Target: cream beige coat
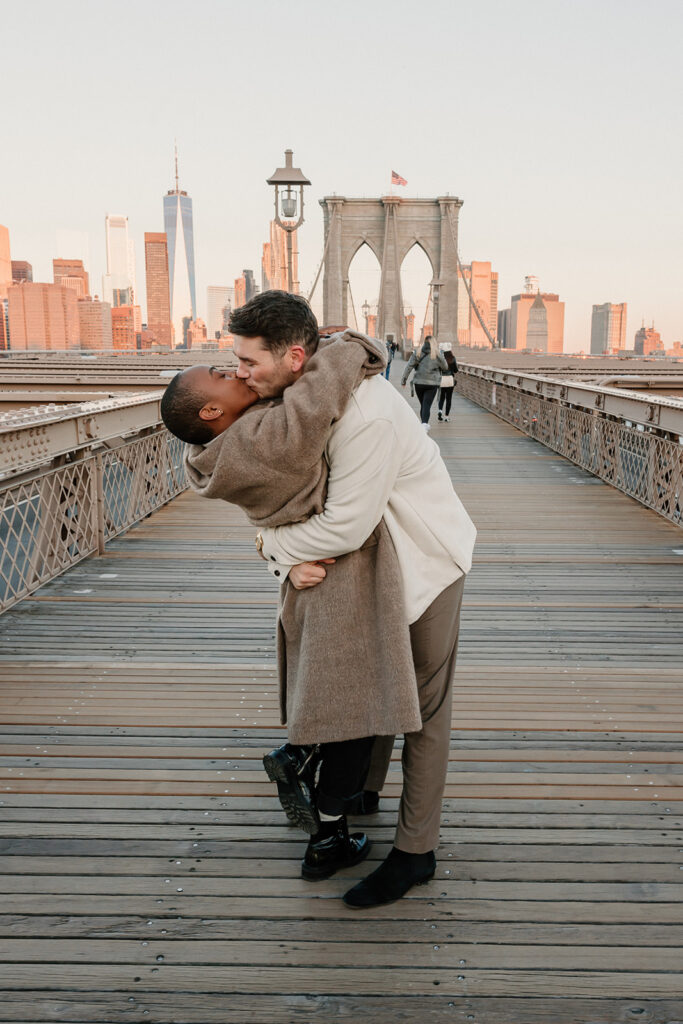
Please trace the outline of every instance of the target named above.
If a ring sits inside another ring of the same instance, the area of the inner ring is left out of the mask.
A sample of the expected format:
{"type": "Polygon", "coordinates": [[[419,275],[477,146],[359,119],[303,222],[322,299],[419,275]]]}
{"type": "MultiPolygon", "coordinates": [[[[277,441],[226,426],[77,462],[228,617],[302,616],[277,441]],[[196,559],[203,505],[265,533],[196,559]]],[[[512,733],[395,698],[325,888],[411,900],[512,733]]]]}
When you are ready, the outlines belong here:
{"type": "MultiPolygon", "coordinates": [[[[292,743],[334,742],[362,736],[418,731],[421,723],[406,614],[403,602],[401,574],[393,542],[380,512],[357,548],[327,567],[327,579],[314,588],[296,591],[287,579],[281,588],[277,638],[281,712],[292,743]]],[[[281,401],[253,406],[234,425],[206,446],[188,446],[185,466],[192,488],[206,497],[224,499],[243,508],[256,527],[273,527],[306,520],[324,509],[328,470],[323,454],[330,432],[361,381],[382,371],[387,357],[373,341],[350,330],[322,344],[299,380],[285,391],[281,401]]]]}

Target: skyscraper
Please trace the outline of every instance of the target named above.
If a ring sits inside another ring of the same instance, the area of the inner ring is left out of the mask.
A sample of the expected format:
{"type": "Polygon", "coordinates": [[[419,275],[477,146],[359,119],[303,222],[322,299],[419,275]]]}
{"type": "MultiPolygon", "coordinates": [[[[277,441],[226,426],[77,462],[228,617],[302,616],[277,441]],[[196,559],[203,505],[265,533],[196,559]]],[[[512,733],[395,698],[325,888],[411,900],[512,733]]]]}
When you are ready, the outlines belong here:
{"type": "Polygon", "coordinates": [[[114,307],[135,304],[135,265],[133,244],[128,237],[128,217],[121,215],[106,214],[105,223],[107,271],[103,279],[103,298],[114,307]]]}
{"type": "Polygon", "coordinates": [[[226,307],[232,308],[234,289],[227,286],[207,286],[207,331],[209,340],[213,340],[222,333],[224,318],[224,311],[226,307]]]}
{"type": "Polygon", "coordinates": [[[112,308],[111,313],[112,339],[112,346],[114,350],[125,351],[136,351],[140,346],[141,335],[140,326],[140,314],[139,307],[130,305],[112,308]]]}
{"type": "Polygon", "coordinates": [[[12,279],[13,283],[17,284],[25,281],[30,283],[33,282],[33,270],[32,266],[29,262],[21,260],[11,260],[12,274],[12,279]]]}
{"type": "Polygon", "coordinates": [[[520,350],[529,348],[538,351],[557,354],[563,352],[564,316],[564,303],[560,302],[558,294],[542,293],[538,290],[538,279],[529,275],[525,280],[525,292],[512,296],[510,309],[503,311],[499,321],[502,337],[503,347],[520,350]]]}
{"type": "Polygon", "coordinates": [[[7,298],[8,289],[12,284],[12,270],[10,252],[9,230],[6,226],[0,225],[0,300],[7,298]]]}
{"type": "Polygon", "coordinates": [[[89,277],[84,268],[83,261],[79,259],[64,259],[58,258],[53,260],[53,283],[74,288],[79,298],[83,298],[89,296],[89,277]]]}
{"type": "Polygon", "coordinates": [[[180,344],[183,337],[183,319],[189,317],[191,322],[196,319],[196,304],[192,201],[187,192],[179,189],[177,149],[175,159],[175,189],[170,190],[163,198],[164,226],[167,237],[169,272],[171,319],[175,332],[175,345],[180,344]]]}
{"type": "Polygon", "coordinates": [[[591,335],[590,354],[602,354],[616,352],[625,349],[626,333],[626,322],[627,304],[604,303],[592,306],[591,335]]]}
{"type": "Polygon", "coordinates": [[[91,350],[108,350],[113,348],[112,329],[112,317],[111,306],[106,302],[86,297],[78,300],[78,309],[80,340],[80,349],[91,350]]]}
{"type": "Polygon", "coordinates": [[[63,350],[78,346],[79,338],[78,302],[75,290],[54,284],[36,283],[24,283],[12,286],[8,289],[10,342],[12,350],[63,350]]]}
{"type": "MultiPolygon", "coordinates": [[[[469,285],[473,299],[492,336],[496,338],[498,314],[498,273],[492,271],[490,262],[473,261],[469,264],[462,267],[463,275],[469,285]]],[[[489,347],[489,341],[472,306],[463,279],[459,276],[458,283],[458,343],[467,346],[489,347]]]]}
{"type": "Polygon", "coordinates": [[[648,328],[643,324],[640,329],[636,332],[634,340],[634,350],[636,354],[649,355],[655,353],[664,354],[664,346],[662,342],[660,333],[654,329],[654,324],[648,328]]]}
{"type": "Polygon", "coordinates": [[[170,305],[170,291],[167,237],[165,233],[145,233],[145,254],[147,305],[147,328],[158,344],[173,347],[170,305]]]}
{"type": "MultiPolygon", "coordinates": [[[[262,267],[262,291],[275,289],[288,290],[287,242],[287,232],[274,221],[270,221],[269,241],[263,244],[262,267]]],[[[298,278],[298,252],[297,233],[295,229],[292,233],[292,277],[294,294],[300,294],[300,284],[298,278]]],[[[284,223],[294,223],[288,221],[284,223]]]]}

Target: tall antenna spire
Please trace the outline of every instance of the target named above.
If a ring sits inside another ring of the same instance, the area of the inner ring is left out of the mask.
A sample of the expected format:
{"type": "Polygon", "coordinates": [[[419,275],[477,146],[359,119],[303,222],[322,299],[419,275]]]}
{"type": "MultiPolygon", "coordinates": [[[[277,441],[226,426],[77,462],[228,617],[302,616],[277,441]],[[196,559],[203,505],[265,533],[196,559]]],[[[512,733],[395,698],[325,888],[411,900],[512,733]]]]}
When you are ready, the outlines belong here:
{"type": "Polygon", "coordinates": [[[178,155],[177,140],[174,140],[175,152],[175,189],[176,193],[179,192],[179,186],[178,163],[178,155]]]}

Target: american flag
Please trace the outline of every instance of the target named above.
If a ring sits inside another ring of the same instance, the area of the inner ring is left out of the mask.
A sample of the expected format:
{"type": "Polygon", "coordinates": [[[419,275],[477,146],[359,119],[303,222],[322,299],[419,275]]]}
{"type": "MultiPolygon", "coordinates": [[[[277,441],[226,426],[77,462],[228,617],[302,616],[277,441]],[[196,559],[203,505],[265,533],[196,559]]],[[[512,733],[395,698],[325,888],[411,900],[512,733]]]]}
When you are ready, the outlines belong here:
{"type": "Polygon", "coordinates": [[[392,169],[391,176],[391,184],[394,185],[406,186],[408,181],[401,176],[396,172],[392,169]]]}

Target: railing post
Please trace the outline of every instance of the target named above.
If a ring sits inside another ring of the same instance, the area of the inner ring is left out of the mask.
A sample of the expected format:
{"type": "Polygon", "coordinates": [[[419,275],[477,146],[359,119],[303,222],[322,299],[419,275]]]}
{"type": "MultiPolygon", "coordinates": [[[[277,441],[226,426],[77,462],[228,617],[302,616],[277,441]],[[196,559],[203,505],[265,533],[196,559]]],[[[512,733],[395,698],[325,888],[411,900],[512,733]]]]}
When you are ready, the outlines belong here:
{"type": "Polygon", "coordinates": [[[103,461],[102,454],[98,453],[95,457],[95,471],[94,475],[95,491],[95,498],[94,507],[96,519],[97,551],[99,555],[105,554],[105,514],[103,461]]]}

